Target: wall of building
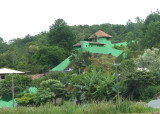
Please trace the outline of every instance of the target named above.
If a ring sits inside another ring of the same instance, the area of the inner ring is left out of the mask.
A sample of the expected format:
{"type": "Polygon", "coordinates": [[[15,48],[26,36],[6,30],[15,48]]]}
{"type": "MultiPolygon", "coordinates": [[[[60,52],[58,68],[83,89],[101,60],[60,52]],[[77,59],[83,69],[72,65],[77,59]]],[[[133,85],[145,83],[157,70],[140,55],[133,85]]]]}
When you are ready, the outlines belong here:
{"type": "Polygon", "coordinates": [[[118,57],[122,52],[123,51],[112,48],[112,46],[111,41],[106,39],[107,38],[99,38],[98,37],[97,42],[107,44],[103,46],[98,46],[93,44],[89,44],[89,43],[85,41],[81,41],[81,50],[84,51],[88,51],[92,53],[96,53],[107,54],[111,54],[116,57],[118,57]]]}
{"type": "MultiPolygon", "coordinates": [[[[85,41],[81,41],[81,45],[82,49],[85,48],[93,48],[104,47],[106,46],[102,45],[91,44],[85,41]]],[[[76,49],[76,48],[75,47],[75,49],[76,49]]]]}
{"type": "Polygon", "coordinates": [[[106,44],[105,47],[112,47],[112,45],[111,40],[107,40],[107,38],[99,38],[98,37],[97,42],[106,44]]]}
{"type": "Polygon", "coordinates": [[[89,43],[85,41],[81,41],[81,48],[85,48],[89,47],[89,43]]]}

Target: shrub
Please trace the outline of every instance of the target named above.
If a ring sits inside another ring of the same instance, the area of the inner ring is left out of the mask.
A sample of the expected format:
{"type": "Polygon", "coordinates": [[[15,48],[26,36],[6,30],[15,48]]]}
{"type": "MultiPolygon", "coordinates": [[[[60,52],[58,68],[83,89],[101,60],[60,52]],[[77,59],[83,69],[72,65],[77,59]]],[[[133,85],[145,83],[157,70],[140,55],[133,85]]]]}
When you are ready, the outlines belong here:
{"type": "Polygon", "coordinates": [[[32,80],[32,86],[34,87],[38,87],[36,88],[40,87],[40,83],[43,81],[46,81],[48,78],[44,76],[43,77],[36,79],[32,80]]]}
{"type": "Polygon", "coordinates": [[[115,85],[115,82],[114,84],[115,78],[114,76],[106,76],[100,72],[97,72],[94,70],[93,69],[91,73],[88,73],[88,72],[84,74],[78,75],[72,78],[71,83],[73,95],[75,97],[80,101],[83,100],[93,100],[93,99],[97,100],[108,99],[106,100],[113,98],[116,94],[115,87],[114,89],[115,85]]]}
{"type": "Polygon", "coordinates": [[[145,99],[152,99],[159,91],[160,93],[160,85],[157,85],[153,86],[147,86],[149,87],[145,88],[144,93],[145,99]]]}
{"type": "Polygon", "coordinates": [[[65,91],[66,93],[65,87],[61,82],[57,80],[49,79],[50,80],[43,81],[40,85],[40,87],[37,92],[34,98],[34,100],[37,105],[44,104],[48,102],[53,102],[54,98],[56,103],[56,98],[61,97],[62,99],[65,95],[65,91]]]}
{"type": "Polygon", "coordinates": [[[18,98],[15,100],[19,103],[18,104],[25,106],[33,104],[33,99],[35,95],[36,94],[29,93],[25,93],[23,97],[19,98],[18,98]]]}
{"type": "Polygon", "coordinates": [[[104,73],[106,72],[103,66],[97,65],[92,65],[88,66],[88,72],[90,72],[91,74],[92,70],[96,70],[94,71],[99,72],[106,74],[104,73]]]}
{"type": "Polygon", "coordinates": [[[153,85],[155,82],[155,78],[156,78],[152,73],[143,71],[136,71],[138,72],[133,72],[127,75],[126,78],[125,83],[128,89],[127,88],[127,92],[126,95],[129,96],[129,95],[133,97],[132,98],[137,100],[140,99],[144,99],[144,88],[148,85],[153,85]]]}
{"type": "Polygon", "coordinates": [[[51,71],[53,72],[49,72],[46,77],[50,79],[58,80],[62,83],[66,85],[67,84],[69,83],[72,76],[72,74],[70,73],[65,73],[58,71],[51,71]]]}

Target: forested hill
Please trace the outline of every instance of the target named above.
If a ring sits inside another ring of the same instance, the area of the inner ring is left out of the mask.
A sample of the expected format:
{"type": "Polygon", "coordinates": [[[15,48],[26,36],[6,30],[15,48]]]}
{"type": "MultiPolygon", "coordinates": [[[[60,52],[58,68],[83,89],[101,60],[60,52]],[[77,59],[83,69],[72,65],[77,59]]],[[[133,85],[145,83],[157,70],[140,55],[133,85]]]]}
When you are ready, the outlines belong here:
{"type": "Polygon", "coordinates": [[[9,41],[9,43],[5,43],[1,37],[0,40],[0,67],[7,67],[16,69],[24,71],[29,71],[33,73],[42,72],[48,71],[50,69],[57,65],[66,58],[70,55],[71,51],[73,48],[73,44],[74,44],[80,41],[87,40],[89,36],[99,30],[101,30],[113,36],[112,38],[112,42],[118,42],[127,41],[129,45],[128,44],[128,49],[132,51],[141,50],[143,50],[147,48],[157,47],[158,49],[160,46],[160,12],[156,11],[148,15],[146,19],[144,20],[139,17],[136,17],[134,23],[129,20],[126,23],[126,25],[110,24],[109,23],[98,25],[91,25],[93,26],[86,25],[68,26],[66,22],[62,19],[57,19],[54,23],[54,24],[50,26],[50,30],[46,32],[41,32],[35,36],[27,35],[23,38],[19,38],[9,41]],[[136,42],[130,42],[134,40],[136,42]]]}

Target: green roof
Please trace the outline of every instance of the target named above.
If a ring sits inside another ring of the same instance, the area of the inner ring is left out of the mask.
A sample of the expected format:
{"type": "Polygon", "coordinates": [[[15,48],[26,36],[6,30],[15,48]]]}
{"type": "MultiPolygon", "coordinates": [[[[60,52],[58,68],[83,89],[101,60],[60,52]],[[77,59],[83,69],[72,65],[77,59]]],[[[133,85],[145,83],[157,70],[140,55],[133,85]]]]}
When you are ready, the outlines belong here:
{"type": "Polygon", "coordinates": [[[62,71],[71,63],[69,59],[71,57],[69,57],[63,61],[58,65],[49,71],[62,71]]]}
{"type": "Polygon", "coordinates": [[[122,52],[123,51],[112,48],[100,47],[93,47],[95,48],[91,47],[93,48],[85,48],[82,50],[87,51],[88,51],[92,53],[96,53],[105,54],[111,54],[116,57],[118,57],[122,52]]]}

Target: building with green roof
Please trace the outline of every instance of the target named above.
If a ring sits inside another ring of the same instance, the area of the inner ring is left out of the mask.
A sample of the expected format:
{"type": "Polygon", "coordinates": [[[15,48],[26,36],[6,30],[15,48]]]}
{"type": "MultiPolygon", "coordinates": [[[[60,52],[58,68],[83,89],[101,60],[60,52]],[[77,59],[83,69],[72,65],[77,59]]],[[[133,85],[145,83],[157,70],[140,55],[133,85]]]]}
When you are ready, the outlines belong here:
{"type": "MultiPolygon", "coordinates": [[[[123,53],[122,50],[118,50],[113,48],[114,44],[115,45],[119,46],[122,45],[126,46],[127,44],[126,42],[120,43],[112,44],[111,40],[112,36],[100,30],[98,31],[97,32],[93,34],[88,38],[91,41],[81,41],[73,45],[75,50],[84,51],[88,51],[94,54],[94,53],[101,54],[110,54],[116,57],[117,57],[123,53]]],[[[53,71],[63,71],[68,67],[71,62],[70,63],[69,57],[66,59],[58,65],[52,69],[50,70],[53,71]]]]}

